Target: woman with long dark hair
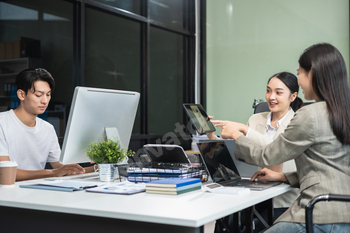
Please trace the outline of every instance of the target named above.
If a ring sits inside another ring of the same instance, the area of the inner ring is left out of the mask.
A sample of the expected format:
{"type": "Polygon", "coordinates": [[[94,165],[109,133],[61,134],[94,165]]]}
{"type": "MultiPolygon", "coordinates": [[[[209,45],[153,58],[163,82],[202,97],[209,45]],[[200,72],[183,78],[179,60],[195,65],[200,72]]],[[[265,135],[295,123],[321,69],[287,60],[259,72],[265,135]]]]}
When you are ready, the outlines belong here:
{"type": "MultiPolygon", "coordinates": [[[[234,153],[236,158],[251,164],[267,167],[292,159],[296,162],[297,171],[292,173],[280,173],[265,169],[257,172],[251,179],[286,182],[295,187],[300,187],[300,196],[285,213],[281,215],[267,232],[282,232],[286,233],[293,232],[305,232],[305,206],[312,198],[322,194],[332,194],[350,195],[350,92],[347,76],[346,67],[343,57],[335,47],[326,43],[320,43],[306,49],[299,58],[298,82],[303,91],[306,100],[315,100],[316,103],[306,106],[298,110],[283,134],[279,135],[273,142],[263,147],[243,136],[229,121],[213,121],[217,127],[222,127],[222,137],[236,139],[234,153]]],[[[332,202],[322,202],[315,205],[313,219],[316,226],[323,232],[350,232],[350,203],[332,202]]]]}

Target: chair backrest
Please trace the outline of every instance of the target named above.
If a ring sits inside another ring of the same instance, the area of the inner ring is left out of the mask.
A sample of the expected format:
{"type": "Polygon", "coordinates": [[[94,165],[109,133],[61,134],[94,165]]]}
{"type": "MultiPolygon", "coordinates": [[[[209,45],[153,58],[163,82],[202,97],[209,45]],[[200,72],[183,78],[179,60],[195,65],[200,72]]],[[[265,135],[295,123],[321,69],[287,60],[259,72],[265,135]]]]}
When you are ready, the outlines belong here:
{"type": "MultiPolygon", "coordinates": [[[[254,114],[264,112],[269,112],[270,110],[268,106],[267,102],[260,102],[254,109],[254,114]]],[[[304,102],[303,105],[304,106],[314,103],[315,102],[304,102]]]]}
{"type": "Polygon", "coordinates": [[[258,103],[254,109],[254,114],[264,112],[269,112],[270,110],[268,106],[267,102],[260,102],[259,105],[258,103]]]}
{"type": "Polygon", "coordinates": [[[350,196],[348,195],[326,194],[328,195],[320,195],[313,198],[305,207],[305,214],[306,232],[309,233],[314,233],[313,224],[313,217],[312,217],[314,206],[317,202],[324,201],[335,201],[350,202],[350,196]]]}

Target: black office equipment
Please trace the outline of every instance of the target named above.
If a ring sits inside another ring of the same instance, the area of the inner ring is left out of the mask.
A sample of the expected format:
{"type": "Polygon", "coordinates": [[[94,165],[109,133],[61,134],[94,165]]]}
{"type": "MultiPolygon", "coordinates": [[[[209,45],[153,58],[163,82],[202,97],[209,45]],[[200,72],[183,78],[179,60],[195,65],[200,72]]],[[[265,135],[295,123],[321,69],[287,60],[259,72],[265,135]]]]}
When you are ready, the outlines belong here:
{"type": "Polygon", "coordinates": [[[191,164],[191,163],[188,157],[182,147],[177,145],[161,144],[147,144],[143,146],[143,148],[145,152],[149,157],[151,161],[156,162],[181,163],[186,163],[191,164]]]}
{"type": "Polygon", "coordinates": [[[255,182],[249,181],[249,179],[259,167],[246,164],[235,159],[233,154],[233,149],[228,150],[225,142],[234,144],[233,140],[222,141],[220,140],[216,140],[214,141],[210,141],[197,143],[199,149],[204,163],[209,174],[214,182],[218,183],[224,186],[242,186],[248,188],[252,190],[259,191],[281,184],[281,182],[262,182],[264,181],[255,182]],[[241,173],[250,174],[248,177],[243,177],[241,173]]]}
{"type": "Polygon", "coordinates": [[[199,178],[203,181],[207,181],[207,174],[205,169],[202,164],[174,163],[154,162],[147,162],[143,163],[137,162],[139,163],[133,163],[126,165],[119,166],[118,168],[120,176],[128,179],[128,181],[135,182],[148,182],[156,180],[171,178],[199,178]]]}

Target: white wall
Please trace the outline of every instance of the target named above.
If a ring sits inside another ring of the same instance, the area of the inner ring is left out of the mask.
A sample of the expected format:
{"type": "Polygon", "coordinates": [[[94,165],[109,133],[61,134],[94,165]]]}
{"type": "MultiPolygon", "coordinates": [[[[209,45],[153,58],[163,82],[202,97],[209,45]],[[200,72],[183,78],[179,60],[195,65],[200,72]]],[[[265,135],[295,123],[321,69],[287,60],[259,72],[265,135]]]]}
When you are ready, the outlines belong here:
{"type": "MultiPolygon", "coordinates": [[[[253,112],[252,105],[255,98],[264,99],[267,81],[270,76],[278,72],[287,71],[295,74],[298,67],[298,59],[303,50],[313,44],[321,42],[329,42],[338,48],[344,57],[349,69],[349,0],[295,0],[291,1],[283,0],[207,0],[207,113],[218,119],[231,120],[246,123],[249,117],[253,112]]],[[[301,90],[299,96],[303,98],[301,90]]]]}

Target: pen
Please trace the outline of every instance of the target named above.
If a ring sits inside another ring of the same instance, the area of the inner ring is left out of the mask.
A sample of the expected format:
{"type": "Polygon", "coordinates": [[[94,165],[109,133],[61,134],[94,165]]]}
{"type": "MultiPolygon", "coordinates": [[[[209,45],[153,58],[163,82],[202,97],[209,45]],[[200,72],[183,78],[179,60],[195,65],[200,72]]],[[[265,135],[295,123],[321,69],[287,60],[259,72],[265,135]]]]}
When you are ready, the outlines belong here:
{"type": "Polygon", "coordinates": [[[95,185],[91,186],[87,186],[81,188],[86,189],[97,187],[98,187],[98,185],[95,185]]]}

